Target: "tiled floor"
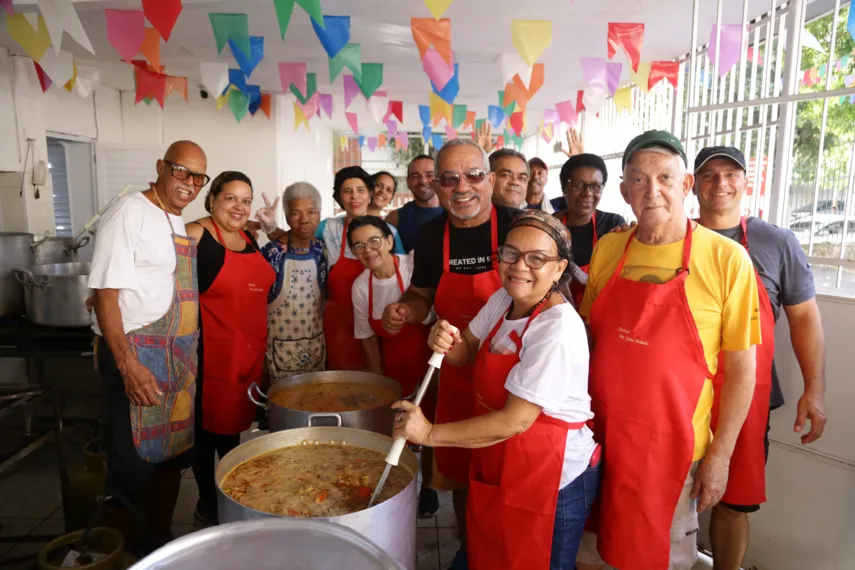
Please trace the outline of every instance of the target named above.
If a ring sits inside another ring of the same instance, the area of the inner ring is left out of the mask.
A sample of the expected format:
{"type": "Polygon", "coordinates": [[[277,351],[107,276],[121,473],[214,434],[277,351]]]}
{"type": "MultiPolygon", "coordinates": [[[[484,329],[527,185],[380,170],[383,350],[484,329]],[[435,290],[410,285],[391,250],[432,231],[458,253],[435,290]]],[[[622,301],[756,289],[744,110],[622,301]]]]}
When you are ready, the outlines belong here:
{"type": "MultiPolygon", "coordinates": [[[[64,532],[59,479],[56,466],[56,451],[51,442],[33,453],[0,477],[0,537],[30,535],[58,535],[64,532]]],[[[449,493],[440,493],[441,507],[436,516],[418,521],[417,538],[417,570],[443,570],[449,566],[459,546],[457,526],[449,493]]],[[[189,469],[184,473],[172,529],[177,538],[204,527],[193,519],[193,511],[199,494],[189,469]]],[[[36,554],[46,542],[21,542],[16,544],[0,542],[0,570],[30,570],[34,563],[32,557],[15,564],[7,565],[10,560],[36,554]]],[[[73,451],[75,443],[66,447],[73,451]]]]}

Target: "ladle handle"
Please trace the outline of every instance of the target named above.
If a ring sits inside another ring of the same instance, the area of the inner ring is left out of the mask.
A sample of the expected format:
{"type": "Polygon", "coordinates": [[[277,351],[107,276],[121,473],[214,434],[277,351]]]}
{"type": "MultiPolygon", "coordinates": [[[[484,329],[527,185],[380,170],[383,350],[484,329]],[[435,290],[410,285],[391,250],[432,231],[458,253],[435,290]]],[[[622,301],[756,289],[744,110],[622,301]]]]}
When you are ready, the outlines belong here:
{"type": "Polygon", "coordinates": [[[391,448],[384,461],[390,465],[397,466],[401,455],[406,445],[407,441],[405,437],[401,436],[395,439],[391,448]]]}

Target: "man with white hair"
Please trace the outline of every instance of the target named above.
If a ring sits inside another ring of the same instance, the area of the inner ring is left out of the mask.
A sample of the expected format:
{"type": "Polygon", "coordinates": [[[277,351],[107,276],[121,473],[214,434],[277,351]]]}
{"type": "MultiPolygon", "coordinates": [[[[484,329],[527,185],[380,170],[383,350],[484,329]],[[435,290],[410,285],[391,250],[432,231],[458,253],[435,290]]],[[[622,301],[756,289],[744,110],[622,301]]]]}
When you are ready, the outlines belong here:
{"type": "Polygon", "coordinates": [[[589,322],[591,341],[590,391],[597,440],[604,445],[605,470],[600,490],[596,540],[587,532],[579,556],[580,570],[596,567],[603,561],[621,570],[690,570],[697,557],[698,513],[719,502],[727,484],[729,460],[752,399],[755,380],[755,345],[760,342],[757,283],[748,253],[738,244],[689,220],[683,203],[694,183],[681,142],[666,131],[649,131],[631,140],[624,154],[621,193],[639,221],[633,231],[606,235],[598,242],[591,261],[588,282],[580,312],[589,322]],[[713,401],[712,381],[720,358],[726,363],[716,438],[710,443],[710,412],[713,401]]]}
{"type": "MultiPolygon", "coordinates": [[[[449,141],[439,150],[436,162],[438,168],[434,188],[445,213],[424,225],[415,249],[414,268],[410,286],[400,302],[388,305],[383,316],[383,327],[392,332],[399,332],[404,323],[421,323],[433,306],[438,317],[463,330],[501,285],[496,268],[498,246],[504,243],[512,219],[518,210],[491,202],[496,175],[491,172],[487,153],[472,140],[462,138],[449,141]]],[[[451,570],[463,570],[467,567],[465,551],[465,522],[466,488],[468,483],[470,450],[456,448],[436,448],[434,452],[436,467],[432,483],[435,489],[454,491],[454,505],[459,527],[462,547],[451,566],[451,570]]],[[[440,423],[458,421],[471,417],[474,404],[472,365],[459,367],[442,365],[436,419],[440,423]]]]}

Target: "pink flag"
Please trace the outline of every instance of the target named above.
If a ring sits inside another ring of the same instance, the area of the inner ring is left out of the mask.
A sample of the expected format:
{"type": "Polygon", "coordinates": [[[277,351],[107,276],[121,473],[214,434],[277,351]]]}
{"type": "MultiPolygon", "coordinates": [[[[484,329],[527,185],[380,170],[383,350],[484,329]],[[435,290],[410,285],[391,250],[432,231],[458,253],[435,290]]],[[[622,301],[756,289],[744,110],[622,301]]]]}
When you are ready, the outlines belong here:
{"type": "Polygon", "coordinates": [[[376,150],[378,143],[378,137],[368,137],[367,140],[367,145],[370,151],[374,152],[376,150]]]}
{"type": "Polygon", "coordinates": [[[320,106],[330,119],[331,119],[332,115],[333,98],[332,94],[324,94],[319,94],[320,106]]]}
{"type": "Polygon", "coordinates": [[[308,99],[304,105],[301,105],[301,108],[306,118],[310,118],[318,113],[320,109],[320,94],[316,92],[308,99]]]}
{"type": "MultiPolygon", "coordinates": [[[[726,24],[721,26],[721,46],[719,50],[720,58],[718,68],[720,77],[725,75],[739,61],[743,30],[742,24],[726,24]]],[[[716,27],[714,23],[712,26],[709,44],[709,56],[711,63],[715,64],[716,40],[716,27]]]]}
{"type": "Polygon", "coordinates": [[[577,121],[576,103],[570,100],[562,102],[556,104],[556,110],[561,121],[568,125],[575,125],[577,121]]]}
{"type": "Polygon", "coordinates": [[[279,72],[281,84],[283,91],[288,92],[293,84],[300,93],[306,93],[307,87],[307,63],[279,63],[279,72]]]}
{"type": "Polygon", "coordinates": [[[445,127],[445,132],[447,141],[448,140],[452,140],[457,138],[457,133],[450,125],[446,124],[445,127]]]}
{"type": "Polygon", "coordinates": [[[350,105],[353,100],[360,91],[360,89],[352,75],[344,75],[343,85],[344,89],[344,95],[345,109],[350,105]]]}
{"type": "Polygon", "coordinates": [[[387,130],[389,139],[396,138],[398,131],[397,126],[397,122],[388,119],[385,123],[387,130]]]}
{"type": "Polygon", "coordinates": [[[2,6],[6,11],[9,15],[13,15],[12,0],[0,0],[0,6],[2,6]]]}
{"type": "Polygon", "coordinates": [[[357,115],[354,113],[345,113],[346,119],[352,130],[353,130],[354,134],[358,134],[359,132],[357,115]]]}
{"type": "Polygon", "coordinates": [[[396,139],[398,150],[408,150],[409,143],[407,133],[401,131],[397,133],[396,139]]]}
{"type": "Polygon", "coordinates": [[[423,68],[435,89],[440,92],[454,76],[454,61],[452,53],[451,61],[447,61],[432,45],[425,53],[422,59],[423,68]]]}
{"type": "Polygon", "coordinates": [[[145,39],[145,16],[143,10],[120,10],[106,9],[105,12],[108,41],[119,53],[125,61],[130,62],[138,52],[145,39]]]}
{"type": "Polygon", "coordinates": [[[613,97],[619,85],[622,68],[622,63],[618,62],[614,63],[608,62],[610,63],[606,63],[607,78],[608,90],[613,97]]]}
{"type": "Polygon", "coordinates": [[[584,79],[588,87],[599,87],[603,89],[607,89],[606,60],[603,58],[581,58],[581,62],[584,79]]]}
{"type": "Polygon", "coordinates": [[[544,123],[549,123],[555,125],[553,126],[558,126],[560,123],[560,117],[558,112],[554,109],[545,109],[544,114],[544,123]]]}

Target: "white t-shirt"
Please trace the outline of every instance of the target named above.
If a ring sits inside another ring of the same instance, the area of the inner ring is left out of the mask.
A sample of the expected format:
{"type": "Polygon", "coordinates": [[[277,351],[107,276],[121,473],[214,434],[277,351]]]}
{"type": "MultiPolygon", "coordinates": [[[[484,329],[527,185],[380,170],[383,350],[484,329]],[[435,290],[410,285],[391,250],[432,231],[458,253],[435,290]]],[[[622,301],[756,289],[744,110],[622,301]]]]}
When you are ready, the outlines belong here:
{"type": "MultiPolygon", "coordinates": [[[[161,318],[169,308],[173,297],[176,260],[172,231],[180,235],[187,235],[182,217],[169,214],[169,221],[160,208],[152,203],[139,191],[118,199],[99,220],[88,284],[92,289],[119,289],[118,299],[125,332],[139,329],[161,318]]],[[[92,316],[92,329],[97,335],[101,334],[93,311],[92,316]]]]}
{"type": "MultiPolygon", "coordinates": [[[[376,333],[370,328],[368,310],[368,290],[370,271],[366,269],[356,280],[352,288],[352,299],[354,310],[354,335],[356,339],[364,339],[372,337],[376,333]]],[[[391,278],[383,279],[373,278],[373,318],[380,320],[386,306],[399,301],[402,294],[397,282],[397,278],[394,274],[391,278]]],[[[414,265],[414,251],[409,254],[395,254],[399,261],[399,271],[401,275],[404,291],[409,287],[414,265]]],[[[434,319],[432,310],[423,324],[430,324],[434,319]]]]}
{"type": "MultiPolygon", "coordinates": [[[[572,423],[586,421],[593,417],[588,390],[588,375],[589,355],[587,335],[583,322],[570,302],[544,309],[532,322],[523,336],[519,362],[512,368],[505,382],[505,389],[511,394],[542,407],[545,415],[572,423]]],[[[470,332],[483,343],[501,317],[503,323],[493,339],[494,352],[509,354],[517,350],[508,336],[512,330],[521,334],[528,319],[507,321],[505,317],[511,301],[510,295],[502,288],[491,296],[487,303],[469,324],[470,332]]],[[[584,427],[578,430],[568,430],[560,488],[568,485],[588,468],[595,444],[591,430],[584,427]]]]}

